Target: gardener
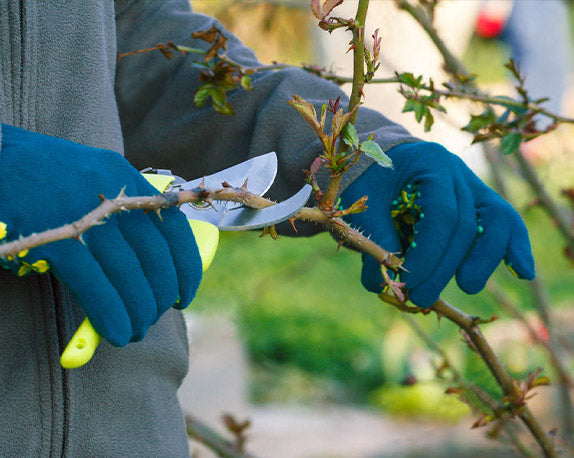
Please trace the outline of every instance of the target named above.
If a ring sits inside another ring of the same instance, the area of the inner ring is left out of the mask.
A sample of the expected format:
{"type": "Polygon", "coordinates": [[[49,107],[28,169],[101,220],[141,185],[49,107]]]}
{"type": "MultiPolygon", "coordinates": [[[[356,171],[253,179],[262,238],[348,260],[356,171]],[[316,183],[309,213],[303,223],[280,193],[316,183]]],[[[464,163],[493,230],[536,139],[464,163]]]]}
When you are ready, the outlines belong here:
{"type": "MultiPolygon", "coordinates": [[[[302,172],[321,151],[310,129],[286,102],[295,93],[318,104],[343,95],[337,87],[300,70],[290,69],[256,76],[253,92],[235,91],[230,97],[237,114],[226,118],[210,108],[194,109],[193,97],[199,83],[197,72],[182,57],[167,60],[159,53],[148,53],[116,62],[116,53],[141,49],[163,42],[202,46],[190,34],[214,26],[214,20],[190,12],[187,0],[153,1],[81,2],[63,7],[47,2],[1,0],[0,117],[2,124],[0,166],[0,234],[9,239],[74,221],[98,205],[98,193],[113,198],[123,187],[128,195],[151,194],[153,190],[136,170],[148,166],[170,169],[180,177],[197,177],[274,149],[279,155],[280,171],[270,197],[280,200],[292,194],[302,183],[302,172]]],[[[0,456],[188,456],[187,434],[175,393],[187,370],[188,345],[181,311],[191,302],[202,276],[197,246],[182,214],[175,209],[162,212],[163,219],[139,212],[124,213],[85,233],[82,243],[73,239],[36,248],[0,270],[0,343],[4,353],[1,366],[0,456]],[[60,369],[59,354],[87,313],[96,330],[106,339],[90,363],[70,372],[60,369]],[[46,275],[23,275],[30,270],[43,271],[50,267],[46,275]]],[[[387,249],[399,250],[401,241],[394,229],[390,213],[394,198],[409,185],[418,192],[417,203],[423,214],[406,255],[404,280],[414,304],[430,306],[454,274],[461,288],[470,293],[478,292],[502,258],[524,279],[534,275],[527,232],[517,213],[469,171],[461,161],[436,144],[421,142],[378,113],[364,109],[359,114],[357,127],[362,138],[370,133],[394,161],[394,172],[361,160],[345,177],[344,205],[367,193],[370,209],[352,219],[387,249]]],[[[232,36],[228,43],[228,56],[243,65],[257,65],[254,55],[232,36]]],[[[363,270],[363,282],[369,290],[380,291],[382,281],[377,263],[367,257],[363,270]]],[[[319,229],[300,226],[302,234],[319,229]]]]}

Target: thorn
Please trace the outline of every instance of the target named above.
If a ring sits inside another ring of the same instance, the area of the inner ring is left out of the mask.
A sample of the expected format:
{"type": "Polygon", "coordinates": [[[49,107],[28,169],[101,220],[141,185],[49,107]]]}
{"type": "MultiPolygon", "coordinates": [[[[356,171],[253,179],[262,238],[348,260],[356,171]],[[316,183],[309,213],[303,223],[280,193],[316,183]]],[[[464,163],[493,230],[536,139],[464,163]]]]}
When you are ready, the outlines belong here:
{"type": "Polygon", "coordinates": [[[105,196],[101,193],[97,195],[99,196],[98,197],[102,203],[106,201],[106,200],[105,196]]]}
{"type": "Polygon", "coordinates": [[[162,219],[161,210],[159,209],[157,209],[153,211],[157,214],[157,215],[161,222],[162,221],[163,223],[163,217],[162,219]]]}
{"type": "Polygon", "coordinates": [[[337,251],[339,251],[341,247],[342,246],[344,245],[344,241],[343,240],[339,240],[338,242],[337,251]]]}
{"type": "Polygon", "coordinates": [[[243,191],[247,191],[247,186],[248,180],[249,178],[247,177],[244,182],[240,189],[245,190],[243,191]]]}
{"type": "Polygon", "coordinates": [[[205,178],[204,176],[199,186],[199,188],[204,189],[205,187],[205,178]]]}
{"type": "Polygon", "coordinates": [[[212,199],[208,197],[209,198],[207,198],[203,201],[206,202],[210,207],[216,211],[217,211],[216,207],[214,206],[213,201],[212,199]]]}
{"type": "Polygon", "coordinates": [[[289,218],[289,222],[290,222],[293,229],[296,233],[298,232],[295,226],[295,218],[289,218]]]}
{"type": "Polygon", "coordinates": [[[74,236],[74,238],[85,246],[86,246],[86,243],[84,239],[83,238],[83,233],[81,233],[76,236],[74,236]]]}
{"type": "Polygon", "coordinates": [[[223,181],[225,182],[222,182],[222,187],[225,188],[229,188],[233,187],[226,181],[223,181]]]}

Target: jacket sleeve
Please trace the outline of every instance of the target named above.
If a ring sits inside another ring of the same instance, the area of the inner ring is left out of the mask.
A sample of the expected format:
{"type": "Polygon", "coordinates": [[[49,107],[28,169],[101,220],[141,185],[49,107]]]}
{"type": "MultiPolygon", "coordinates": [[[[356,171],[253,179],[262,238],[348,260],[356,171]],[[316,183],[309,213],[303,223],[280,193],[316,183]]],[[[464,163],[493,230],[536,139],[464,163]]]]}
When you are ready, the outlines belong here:
{"type": "MultiPolygon", "coordinates": [[[[182,57],[176,53],[170,61],[159,52],[149,52],[121,59],[118,64],[116,79],[116,93],[124,137],[126,156],[137,169],[149,166],[169,169],[187,179],[214,172],[249,158],[274,150],[279,157],[279,171],[275,182],[268,195],[274,200],[283,200],[297,191],[305,181],[303,172],[322,151],[320,143],[306,123],[294,109],[286,103],[295,93],[314,104],[319,114],[323,103],[340,96],[344,104],[348,99],[336,85],[296,68],[260,73],[253,77],[253,91],[235,90],[227,96],[235,110],[234,116],[225,116],[215,111],[208,102],[201,109],[194,106],[194,95],[200,83],[198,70],[188,65],[193,56],[182,57]]],[[[260,66],[253,53],[213,18],[192,12],[188,0],[136,1],[116,1],[118,53],[133,51],[172,41],[182,45],[206,48],[207,44],[191,37],[191,33],[216,26],[227,35],[227,56],[243,66],[260,66]]],[[[374,132],[376,140],[385,151],[401,143],[418,141],[404,129],[375,111],[361,108],[356,125],[360,137],[374,132]]],[[[342,186],[346,186],[370,165],[369,158],[363,158],[346,174],[342,186]]],[[[318,230],[311,227],[298,226],[298,234],[310,234],[318,230]]]]}

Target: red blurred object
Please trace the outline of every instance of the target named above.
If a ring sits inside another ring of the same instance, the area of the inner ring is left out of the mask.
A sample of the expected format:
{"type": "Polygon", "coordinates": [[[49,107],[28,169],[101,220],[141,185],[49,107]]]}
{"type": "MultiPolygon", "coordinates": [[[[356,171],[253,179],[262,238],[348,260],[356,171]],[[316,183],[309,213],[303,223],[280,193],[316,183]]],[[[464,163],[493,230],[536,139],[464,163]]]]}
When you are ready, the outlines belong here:
{"type": "Polygon", "coordinates": [[[477,16],[476,27],[476,33],[481,37],[490,39],[498,36],[502,31],[506,23],[506,18],[499,16],[493,16],[484,11],[483,11],[477,16]]]}

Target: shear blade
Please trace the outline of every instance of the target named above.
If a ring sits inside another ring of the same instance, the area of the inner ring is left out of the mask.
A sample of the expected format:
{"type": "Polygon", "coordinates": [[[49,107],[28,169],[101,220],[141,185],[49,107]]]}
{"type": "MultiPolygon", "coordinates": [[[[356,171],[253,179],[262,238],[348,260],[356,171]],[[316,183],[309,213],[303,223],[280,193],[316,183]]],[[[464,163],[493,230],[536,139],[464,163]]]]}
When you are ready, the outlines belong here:
{"type": "Polygon", "coordinates": [[[182,189],[189,190],[196,188],[203,184],[207,188],[220,188],[223,182],[227,182],[234,187],[241,187],[247,179],[247,187],[248,191],[254,194],[261,195],[265,194],[271,186],[275,179],[277,171],[277,157],[275,152],[271,152],[253,158],[211,175],[192,180],[182,185],[182,189]]]}
{"type": "MultiPolygon", "coordinates": [[[[242,187],[247,181],[247,190],[252,193],[258,195],[262,195],[268,191],[275,179],[278,165],[277,157],[275,152],[270,152],[240,163],[211,175],[189,181],[181,185],[181,189],[186,190],[190,190],[198,187],[202,185],[209,189],[221,188],[223,181],[234,187],[242,187]]],[[[231,202],[214,202],[211,211],[215,211],[221,215],[219,217],[210,215],[203,217],[194,217],[194,219],[202,219],[216,225],[222,214],[232,209],[240,207],[242,204],[231,202]]],[[[202,208],[195,207],[195,210],[202,211],[202,208]]]]}
{"type": "Polygon", "coordinates": [[[216,226],[221,230],[228,231],[237,231],[258,229],[276,224],[286,220],[293,216],[307,203],[312,191],[311,185],[306,185],[291,198],[267,208],[258,210],[243,206],[217,211],[208,206],[205,210],[199,210],[190,204],[182,205],[180,208],[186,215],[188,219],[196,219],[208,222],[216,226]]]}
{"type": "Polygon", "coordinates": [[[294,216],[307,203],[312,191],[312,187],[306,184],[302,189],[289,199],[269,207],[262,209],[256,209],[245,207],[236,208],[224,213],[219,225],[219,230],[230,231],[234,231],[258,229],[280,223],[294,216]]]}

